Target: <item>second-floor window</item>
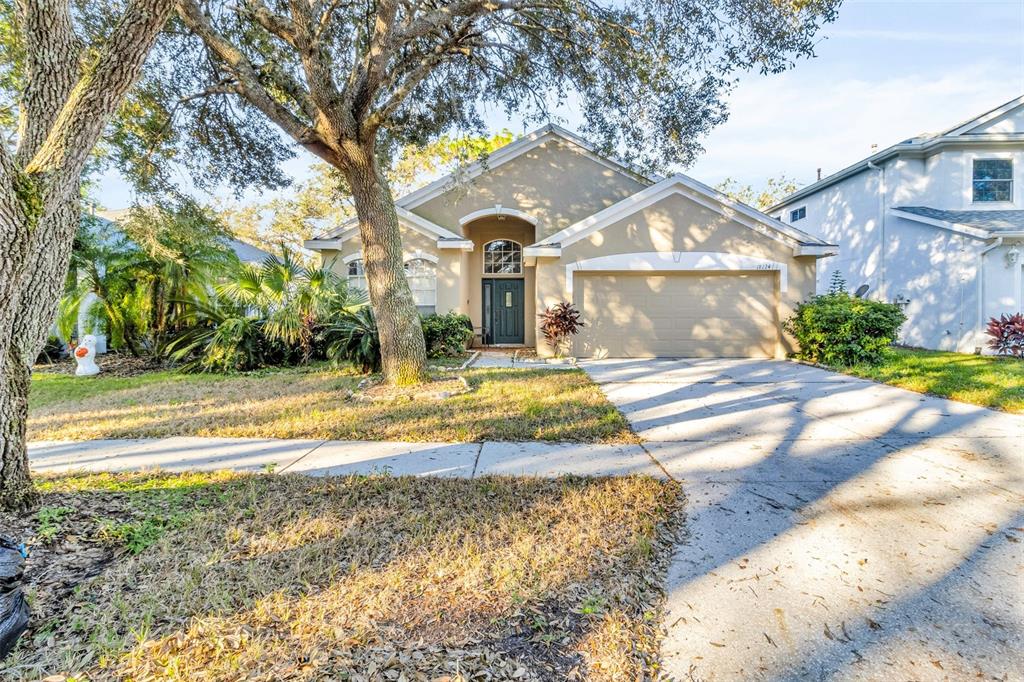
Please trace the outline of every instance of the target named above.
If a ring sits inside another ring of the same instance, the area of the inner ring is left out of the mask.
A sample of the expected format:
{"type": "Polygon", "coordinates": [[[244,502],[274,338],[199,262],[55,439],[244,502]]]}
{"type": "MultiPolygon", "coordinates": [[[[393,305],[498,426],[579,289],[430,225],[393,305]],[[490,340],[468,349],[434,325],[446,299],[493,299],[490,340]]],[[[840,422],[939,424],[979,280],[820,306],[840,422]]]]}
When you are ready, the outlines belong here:
{"type": "Polygon", "coordinates": [[[1012,161],[1008,159],[976,159],[973,163],[972,188],[972,201],[977,202],[1012,202],[1012,192],[1013,174],[1012,161]]]}
{"type": "Polygon", "coordinates": [[[790,222],[795,222],[805,218],[806,216],[806,207],[801,207],[791,211],[790,214],[790,222]]]}

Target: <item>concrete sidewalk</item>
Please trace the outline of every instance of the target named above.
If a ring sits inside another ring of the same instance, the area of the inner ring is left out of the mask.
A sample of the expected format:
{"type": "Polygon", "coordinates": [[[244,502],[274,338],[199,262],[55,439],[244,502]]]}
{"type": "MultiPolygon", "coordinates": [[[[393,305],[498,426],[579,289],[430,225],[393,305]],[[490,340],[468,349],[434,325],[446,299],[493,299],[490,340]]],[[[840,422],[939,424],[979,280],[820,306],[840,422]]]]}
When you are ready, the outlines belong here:
{"type": "Polygon", "coordinates": [[[543,442],[431,443],[180,437],[157,439],[72,441],[42,441],[29,443],[30,464],[33,472],[120,471],[158,468],[171,471],[202,470],[268,471],[318,476],[380,473],[387,472],[397,475],[472,477],[491,474],[556,476],[564,474],[587,475],[623,475],[633,473],[664,476],[663,471],[638,444],[591,444],[543,442]]]}

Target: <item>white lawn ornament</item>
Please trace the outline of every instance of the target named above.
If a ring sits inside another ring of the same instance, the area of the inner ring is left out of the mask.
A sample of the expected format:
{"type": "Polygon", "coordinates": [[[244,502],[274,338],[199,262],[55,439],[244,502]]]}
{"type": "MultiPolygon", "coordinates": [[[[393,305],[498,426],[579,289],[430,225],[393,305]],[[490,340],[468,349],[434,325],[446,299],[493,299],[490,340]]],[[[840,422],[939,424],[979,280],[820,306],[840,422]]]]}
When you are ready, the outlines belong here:
{"type": "Polygon", "coordinates": [[[92,376],[99,373],[100,369],[95,360],[97,338],[92,335],[85,335],[80,344],[75,348],[74,355],[78,364],[75,372],[76,376],[92,376]]]}

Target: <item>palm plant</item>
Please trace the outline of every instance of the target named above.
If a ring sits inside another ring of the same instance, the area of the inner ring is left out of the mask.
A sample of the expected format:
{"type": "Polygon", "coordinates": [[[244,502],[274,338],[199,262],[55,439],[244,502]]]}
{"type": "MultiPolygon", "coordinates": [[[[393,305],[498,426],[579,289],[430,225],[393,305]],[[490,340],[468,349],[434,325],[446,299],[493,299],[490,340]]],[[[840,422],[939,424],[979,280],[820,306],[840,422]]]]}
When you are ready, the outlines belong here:
{"type": "Polygon", "coordinates": [[[379,372],[381,368],[381,356],[379,335],[374,315],[370,306],[365,305],[353,310],[344,312],[333,322],[324,328],[322,336],[326,344],[326,355],[336,362],[344,360],[351,362],[363,372],[379,372]]]}
{"type": "Polygon", "coordinates": [[[345,314],[365,305],[365,294],[349,290],[344,280],[328,270],[304,268],[287,251],[280,256],[269,256],[261,265],[247,264],[238,266],[231,274],[202,295],[195,295],[187,301],[189,327],[177,335],[167,346],[172,358],[184,362],[185,369],[213,371],[243,370],[273,364],[307,363],[320,353],[322,330],[345,314]]]}

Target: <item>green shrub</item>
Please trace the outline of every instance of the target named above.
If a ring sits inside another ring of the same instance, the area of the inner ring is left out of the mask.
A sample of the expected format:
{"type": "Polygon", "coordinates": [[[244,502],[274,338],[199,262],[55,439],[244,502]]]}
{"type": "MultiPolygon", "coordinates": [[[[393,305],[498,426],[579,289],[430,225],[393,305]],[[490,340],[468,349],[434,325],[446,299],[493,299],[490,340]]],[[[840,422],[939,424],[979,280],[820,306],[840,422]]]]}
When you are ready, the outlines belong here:
{"type": "Polygon", "coordinates": [[[355,310],[343,311],[336,321],[326,326],[321,334],[326,347],[326,357],[335,362],[347,361],[352,363],[363,372],[380,372],[382,362],[379,335],[375,317],[370,306],[366,305],[355,310]]]}
{"type": "Polygon", "coordinates": [[[850,366],[863,363],[876,364],[881,361],[883,350],[895,341],[899,329],[906,319],[901,304],[874,301],[857,298],[844,291],[835,291],[829,294],[817,296],[798,305],[796,312],[785,324],[785,329],[796,338],[800,347],[797,356],[803,359],[838,366],[850,366]]]}
{"type": "Polygon", "coordinates": [[[473,337],[472,322],[468,316],[453,311],[442,315],[436,313],[425,316],[422,320],[422,324],[428,357],[432,358],[458,356],[465,352],[473,337]]]}

